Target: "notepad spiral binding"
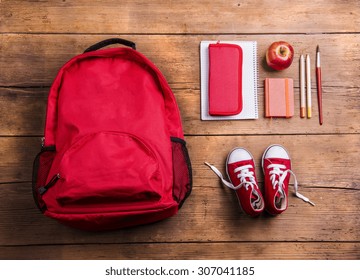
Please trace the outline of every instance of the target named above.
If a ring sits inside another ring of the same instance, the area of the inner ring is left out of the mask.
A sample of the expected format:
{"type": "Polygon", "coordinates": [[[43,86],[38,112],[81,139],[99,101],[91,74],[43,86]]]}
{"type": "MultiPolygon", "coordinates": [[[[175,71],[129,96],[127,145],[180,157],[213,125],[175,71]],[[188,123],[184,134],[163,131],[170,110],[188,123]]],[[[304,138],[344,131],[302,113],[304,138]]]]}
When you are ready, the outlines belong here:
{"type": "Polygon", "coordinates": [[[258,116],[258,82],[259,72],[258,65],[257,60],[258,62],[257,47],[257,43],[258,42],[254,41],[253,46],[254,59],[253,61],[254,73],[255,71],[256,75],[254,75],[254,99],[255,105],[255,117],[257,120],[258,116]]]}

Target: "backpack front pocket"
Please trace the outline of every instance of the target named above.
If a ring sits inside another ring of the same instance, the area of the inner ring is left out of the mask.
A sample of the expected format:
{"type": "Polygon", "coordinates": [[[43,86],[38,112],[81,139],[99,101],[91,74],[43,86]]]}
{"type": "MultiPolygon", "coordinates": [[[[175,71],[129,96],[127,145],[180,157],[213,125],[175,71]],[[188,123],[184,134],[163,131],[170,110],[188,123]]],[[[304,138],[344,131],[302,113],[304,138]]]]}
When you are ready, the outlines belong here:
{"type": "Polygon", "coordinates": [[[57,201],[61,204],[67,204],[80,203],[93,204],[107,202],[124,202],[149,201],[159,200],[162,196],[156,191],[162,183],[157,160],[155,154],[145,142],[139,138],[131,134],[115,132],[101,132],[87,135],[77,141],[65,152],[61,161],[59,171],[60,179],[57,183],[57,201]]]}

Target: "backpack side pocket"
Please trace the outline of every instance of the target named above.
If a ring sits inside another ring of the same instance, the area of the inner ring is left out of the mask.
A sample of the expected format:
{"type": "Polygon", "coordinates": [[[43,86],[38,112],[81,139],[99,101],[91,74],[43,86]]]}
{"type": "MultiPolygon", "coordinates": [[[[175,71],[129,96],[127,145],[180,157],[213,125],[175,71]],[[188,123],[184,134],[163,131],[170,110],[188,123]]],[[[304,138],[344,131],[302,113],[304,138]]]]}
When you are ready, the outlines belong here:
{"type": "Polygon", "coordinates": [[[41,189],[45,187],[47,182],[47,178],[55,156],[56,152],[55,146],[49,146],[47,147],[43,147],[36,157],[33,164],[32,185],[32,190],[34,199],[37,206],[43,213],[47,209],[42,197],[41,189]]]}
{"type": "Polygon", "coordinates": [[[172,147],[173,176],[173,196],[174,200],[178,202],[180,209],[186,198],[190,195],[192,188],[192,171],[190,159],[187,148],[186,147],[186,143],[183,139],[175,137],[171,137],[172,147]]]}

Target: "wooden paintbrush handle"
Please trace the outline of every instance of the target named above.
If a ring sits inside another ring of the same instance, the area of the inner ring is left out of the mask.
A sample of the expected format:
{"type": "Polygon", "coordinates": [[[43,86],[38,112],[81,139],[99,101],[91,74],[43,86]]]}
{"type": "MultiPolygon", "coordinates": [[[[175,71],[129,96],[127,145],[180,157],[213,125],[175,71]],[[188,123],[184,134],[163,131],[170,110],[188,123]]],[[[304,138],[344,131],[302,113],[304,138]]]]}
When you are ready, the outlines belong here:
{"type": "Polygon", "coordinates": [[[319,114],[319,122],[321,126],[323,122],[322,104],[322,93],[321,76],[321,69],[320,67],[316,67],[316,71],[317,87],[318,106],[319,114]]]}

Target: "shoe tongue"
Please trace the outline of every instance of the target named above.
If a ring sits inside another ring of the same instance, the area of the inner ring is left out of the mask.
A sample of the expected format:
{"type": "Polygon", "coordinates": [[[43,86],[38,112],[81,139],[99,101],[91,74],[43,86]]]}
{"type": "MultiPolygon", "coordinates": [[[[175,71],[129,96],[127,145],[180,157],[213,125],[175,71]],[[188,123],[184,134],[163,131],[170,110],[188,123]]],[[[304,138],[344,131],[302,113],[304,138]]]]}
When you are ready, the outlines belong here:
{"type": "Polygon", "coordinates": [[[251,205],[252,205],[254,209],[260,209],[261,207],[261,198],[256,191],[253,190],[251,194],[251,205]]]}
{"type": "Polygon", "coordinates": [[[285,195],[282,192],[278,191],[277,192],[275,196],[275,204],[277,208],[281,208],[283,200],[285,199],[285,195]]]}

